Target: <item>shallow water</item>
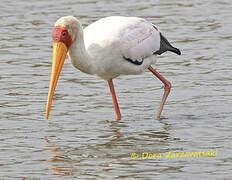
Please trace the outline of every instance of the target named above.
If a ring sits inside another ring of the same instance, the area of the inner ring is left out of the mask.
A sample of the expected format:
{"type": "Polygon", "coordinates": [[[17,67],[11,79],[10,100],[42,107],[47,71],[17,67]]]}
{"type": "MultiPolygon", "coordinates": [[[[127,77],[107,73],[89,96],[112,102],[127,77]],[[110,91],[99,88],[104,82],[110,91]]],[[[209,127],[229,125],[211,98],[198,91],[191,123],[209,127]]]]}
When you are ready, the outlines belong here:
{"type": "Polygon", "coordinates": [[[231,25],[232,19],[231,12],[232,0],[197,0],[193,1],[185,0],[181,1],[175,0],[162,1],[156,0],[143,2],[138,0],[120,1],[81,0],[75,1],[67,0],[62,2],[52,1],[16,1],[2,0],[0,8],[1,34],[0,39],[0,177],[6,179],[55,179],[59,177],[70,179],[74,178],[83,179],[220,179],[230,179],[232,172],[232,160],[231,155],[232,139],[231,127],[232,103],[231,80],[232,82],[231,50],[232,44],[231,25]],[[69,61],[65,62],[55,95],[49,121],[45,121],[45,109],[51,65],[52,49],[52,40],[51,36],[54,23],[58,18],[65,15],[75,15],[85,26],[102,17],[114,15],[137,16],[145,18],[156,24],[174,45],[182,50],[182,57],[168,52],[157,58],[157,62],[155,66],[159,72],[172,82],[173,88],[163,112],[163,119],[157,119],[156,114],[163,91],[162,85],[150,72],[137,76],[124,76],[117,78],[114,82],[122,114],[122,121],[116,122],[112,102],[107,83],[97,77],[84,74],[73,68],[69,61]],[[170,153],[209,151],[217,151],[216,157],[179,157],[167,158],[163,155],[170,153]],[[146,152],[153,154],[161,154],[162,158],[143,159],[142,154],[146,152]],[[139,158],[131,159],[132,153],[138,153],[139,158]]]}

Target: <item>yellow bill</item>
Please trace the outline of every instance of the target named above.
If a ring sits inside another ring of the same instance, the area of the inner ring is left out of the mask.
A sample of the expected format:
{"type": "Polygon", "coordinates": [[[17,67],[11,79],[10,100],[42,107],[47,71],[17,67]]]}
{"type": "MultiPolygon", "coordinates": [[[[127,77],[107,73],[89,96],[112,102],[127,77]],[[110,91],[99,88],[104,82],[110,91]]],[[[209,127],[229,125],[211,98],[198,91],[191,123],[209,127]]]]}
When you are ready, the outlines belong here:
{"type": "Polygon", "coordinates": [[[54,42],[53,45],[53,53],[52,68],[50,82],[48,94],[46,109],[46,119],[48,119],[50,111],[52,101],[54,93],[57,83],[59,76],[65,60],[67,53],[68,49],[66,45],[62,42],[54,42]]]}

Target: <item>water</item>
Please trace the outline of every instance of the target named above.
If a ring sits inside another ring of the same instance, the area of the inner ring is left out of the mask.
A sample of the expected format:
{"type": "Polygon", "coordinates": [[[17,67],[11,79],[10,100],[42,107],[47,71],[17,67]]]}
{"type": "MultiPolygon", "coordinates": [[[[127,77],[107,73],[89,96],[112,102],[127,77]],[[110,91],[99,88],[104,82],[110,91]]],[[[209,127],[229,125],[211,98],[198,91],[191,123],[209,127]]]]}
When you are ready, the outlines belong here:
{"type": "Polygon", "coordinates": [[[232,42],[231,27],[232,18],[231,13],[232,0],[197,0],[193,1],[185,0],[180,1],[176,0],[161,1],[157,0],[140,1],[136,0],[122,1],[79,0],[74,2],[70,0],[62,1],[16,1],[2,0],[0,10],[1,33],[0,38],[0,173],[1,179],[55,179],[61,177],[67,179],[166,179],[231,179],[232,163],[231,153],[232,103],[231,82],[232,78],[231,53],[232,42]],[[94,76],[85,75],[73,68],[69,61],[66,61],[56,90],[49,121],[45,121],[45,109],[51,65],[52,49],[52,31],[55,21],[60,17],[66,15],[75,15],[85,26],[102,17],[113,15],[138,16],[145,18],[156,24],[174,45],[182,50],[182,56],[167,53],[159,57],[156,67],[159,72],[172,82],[173,88],[163,112],[163,119],[156,119],[156,114],[163,91],[162,85],[150,72],[137,76],[125,76],[117,78],[114,82],[122,114],[122,121],[116,122],[111,97],[106,82],[94,76]],[[188,157],[164,158],[165,153],[195,152],[212,150],[217,152],[216,157],[188,157]],[[162,158],[142,159],[142,152],[162,154],[162,158]],[[138,153],[139,157],[131,160],[131,153],[138,153]]]}

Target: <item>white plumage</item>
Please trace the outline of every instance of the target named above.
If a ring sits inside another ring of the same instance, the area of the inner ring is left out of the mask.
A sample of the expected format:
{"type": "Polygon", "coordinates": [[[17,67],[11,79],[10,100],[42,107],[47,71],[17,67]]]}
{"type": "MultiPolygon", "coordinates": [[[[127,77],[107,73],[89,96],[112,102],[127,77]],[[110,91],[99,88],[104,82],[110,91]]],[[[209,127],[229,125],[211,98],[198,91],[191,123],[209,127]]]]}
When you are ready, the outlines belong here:
{"type": "Polygon", "coordinates": [[[155,54],[162,54],[163,52],[170,51],[180,55],[180,51],[172,46],[168,41],[161,33],[156,26],[142,18],[132,17],[126,17],[116,16],[103,18],[95,22],[88,26],[83,30],[81,23],[73,16],[67,16],[59,19],[55,24],[53,36],[54,40],[53,63],[53,67],[47,105],[47,119],[49,112],[52,98],[65,57],[67,52],[73,66],[83,72],[90,74],[94,74],[108,81],[111,92],[116,113],[117,119],[121,118],[120,112],[114,90],[112,79],[120,75],[139,74],[148,69],[159,79],[165,84],[165,91],[158,113],[159,118],[162,110],[171,87],[171,84],[150,66],[155,62],[155,54]]]}
{"type": "MultiPolygon", "coordinates": [[[[122,17],[116,16],[114,17],[108,17],[99,20],[86,27],[83,31],[77,39],[73,41],[69,51],[69,56],[73,65],[80,70],[86,73],[95,74],[106,80],[122,75],[135,74],[139,74],[145,71],[149,66],[155,62],[155,57],[151,57],[153,53],[160,49],[160,38],[159,31],[150,23],[141,18],[133,17],[122,17]],[[135,65],[125,60],[126,57],[134,61],[143,62],[141,66],[135,65]],[[78,53],[77,49],[81,49],[78,53]],[[91,69],[89,65],[91,61],[91,69]]],[[[77,23],[80,31],[82,31],[82,26],[73,16],[67,16],[57,21],[56,26],[58,26],[68,19],[73,23],[77,23]]],[[[72,32],[76,30],[69,29],[72,38],[72,32]]]]}
{"type": "Polygon", "coordinates": [[[88,26],[84,29],[84,38],[87,48],[93,43],[97,43],[103,47],[110,46],[112,47],[112,50],[120,52],[119,56],[129,58],[133,60],[140,60],[147,57],[152,55],[153,52],[159,50],[160,46],[160,39],[159,32],[154,28],[152,24],[148,22],[143,19],[134,17],[121,17],[115,16],[117,17],[109,17],[101,19],[92,24],[88,26]]]}

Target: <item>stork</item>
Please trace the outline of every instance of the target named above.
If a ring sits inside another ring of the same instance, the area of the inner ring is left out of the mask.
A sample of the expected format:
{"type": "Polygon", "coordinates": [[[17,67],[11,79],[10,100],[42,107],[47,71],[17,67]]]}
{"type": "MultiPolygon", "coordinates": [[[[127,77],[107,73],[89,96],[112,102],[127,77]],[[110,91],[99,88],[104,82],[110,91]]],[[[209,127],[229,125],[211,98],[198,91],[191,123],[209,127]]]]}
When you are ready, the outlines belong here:
{"type": "Polygon", "coordinates": [[[53,53],[52,68],[46,110],[46,118],[48,119],[53,96],[59,76],[67,54],[73,66],[83,72],[89,74],[95,75],[107,81],[110,89],[117,120],[121,120],[121,115],[114,88],[113,79],[121,75],[134,75],[143,73],[147,69],[153,73],[164,85],[164,93],[157,113],[157,117],[160,118],[161,113],[171,88],[171,83],[167,80],[150,65],[156,63],[156,55],[160,55],[166,51],[170,51],[179,55],[181,54],[180,50],[172,46],[155,25],[142,18],[134,17],[130,17],[114,16],[103,18],[91,24],[84,29],[78,19],[72,16],[65,16],[57,20],[53,32],[53,53]]]}

